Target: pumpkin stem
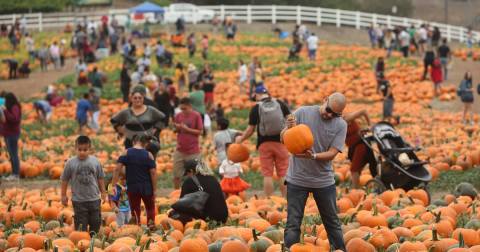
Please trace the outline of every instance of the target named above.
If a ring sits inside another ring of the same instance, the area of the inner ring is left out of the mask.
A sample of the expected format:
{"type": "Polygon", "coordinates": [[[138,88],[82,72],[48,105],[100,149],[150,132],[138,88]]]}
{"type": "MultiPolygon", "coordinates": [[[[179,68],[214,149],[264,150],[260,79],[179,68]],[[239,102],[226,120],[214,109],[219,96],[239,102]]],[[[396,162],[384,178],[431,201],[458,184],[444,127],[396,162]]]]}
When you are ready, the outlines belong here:
{"type": "Polygon", "coordinates": [[[201,225],[201,222],[200,221],[196,221],[193,227],[195,230],[200,229],[201,225]]]}
{"type": "Polygon", "coordinates": [[[44,239],[43,246],[43,247],[45,251],[49,251],[49,243],[47,238],[45,241],[44,239]]]}
{"type": "Polygon", "coordinates": [[[436,218],[435,221],[437,223],[439,223],[441,219],[441,212],[436,213],[438,214],[434,214],[436,218]]]}
{"type": "Polygon", "coordinates": [[[285,252],[285,250],[286,252],[285,247],[283,240],[281,243],[280,241],[281,248],[281,252],[285,252]]]}
{"type": "Polygon", "coordinates": [[[145,247],[143,244],[140,248],[139,252],[144,252],[145,247]]]}
{"type": "Polygon", "coordinates": [[[304,239],[305,233],[305,225],[304,225],[301,232],[300,239],[300,244],[304,245],[305,243],[304,239]]]}
{"type": "Polygon", "coordinates": [[[408,198],[411,204],[415,204],[415,202],[411,196],[408,196],[408,198]]]}
{"type": "Polygon", "coordinates": [[[463,235],[462,231],[461,233],[460,231],[459,238],[459,248],[464,248],[465,246],[463,235]]]}
{"type": "Polygon", "coordinates": [[[149,250],[150,249],[150,245],[152,240],[153,239],[149,238],[146,243],[145,245],[145,249],[149,250]]]}
{"type": "Polygon", "coordinates": [[[254,194],[254,197],[257,201],[259,198],[257,194],[254,194]]]}
{"type": "Polygon", "coordinates": [[[255,229],[252,229],[252,232],[254,241],[258,241],[258,238],[257,233],[255,229]]]}
{"type": "Polygon", "coordinates": [[[437,229],[434,227],[432,230],[432,241],[439,241],[438,236],[437,229]]]}
{"type": "Polygon", "coordinates": [[[369,232],[363,237],[363,240],[367,241],[371,238],[372,234],[373,233],[369,232]]]}
{"type": "MultiPolygon", "coordinates": [[[[104,250],[106,242],[106,237],[105,235],[102,239],[101,245],[101,249],[104,250]]],[[[93,252],[92,250],[91,252],[93,252]]]]}
{"type": "Polygon", "coordinates": [[[23,205],[22,210],[26,210],[27,206],[27,205],[26,201],[23,205]]]}
{"type": "Polygon", "coordinates": [[[58,247],[56,245],[53,249],[53,252],[58,252],[58,247]]]}
{"type": "Polygon", "coordinates": [[[139,234],[137,234],[136,241],[135,245],[138,246],[140,245],[141,237],[141,235],[139,234]]]}
{"type": "Polygon", "coordinates": [[[476,216],[476,202],[473,202],[472,205],[472,215],[475,216],[476,216]]]}
{"type": "Polygon", "coordinates": [[[53,200],[48,200],[48,207],[51,207],[52,201],[53,200]]]}
{"type": "Polygon", "coordinates": [[[373,214],[373,216],[377,216],[378,215],[378,211],[376,203],[376,200],[373,200],[372,207],[374,211],[373,214]]]}
{"type": "Polygon", "coordinates": [[[91,237],[89,248],[90,252],[93,252],[94,251],[94,247],[95,239],[96,236],[92,236],[94,237],[91,237]]]}

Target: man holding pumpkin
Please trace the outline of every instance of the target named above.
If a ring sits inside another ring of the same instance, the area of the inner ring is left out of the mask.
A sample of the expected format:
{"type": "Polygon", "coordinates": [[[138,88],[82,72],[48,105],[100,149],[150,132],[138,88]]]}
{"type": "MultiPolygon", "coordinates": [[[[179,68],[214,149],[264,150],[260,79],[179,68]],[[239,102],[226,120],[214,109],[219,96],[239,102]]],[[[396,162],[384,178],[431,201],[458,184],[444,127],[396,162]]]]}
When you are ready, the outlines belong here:
{"type": "Polygon", "coordinates": [[[287,208],[288,214],[284,240],[287,248],[300,241],[300,229],[308,196],[311,192],[315,200],[328,236],[331,248],[346,251],[340,222],[337,215],[336,196],[336,191],[332,161],[344,146],[347,129],[347,124],[342,118],[342,112],[346,105],[346,100],[344,95],[340,93],[334,93],[328,97],[322,105],[300,107],[287,120],[287,127],[282,132],[281,137],[283,143],[285,131],[299,124],[304,124],[309,127],[313,134],[313,147],[300,154],[291,155],[289,162],[289,167],[286,178],[287,190],[287,208]]]}

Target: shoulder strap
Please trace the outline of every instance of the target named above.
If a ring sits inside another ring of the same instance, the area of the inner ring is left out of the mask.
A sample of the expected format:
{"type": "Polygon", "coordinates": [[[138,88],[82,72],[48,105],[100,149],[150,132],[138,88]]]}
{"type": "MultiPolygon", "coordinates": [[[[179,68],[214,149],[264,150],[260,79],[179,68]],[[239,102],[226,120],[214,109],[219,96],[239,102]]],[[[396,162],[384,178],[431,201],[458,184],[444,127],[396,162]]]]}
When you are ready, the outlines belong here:
{"type": "MultiPolygon", "coordinates": [[[[144,132],[144,133],[148,134],[148,132],[144,127],[142,123],[140,122],[131,109],[132,108],[129,108],[129,112],[132,116],[137,124],[141,127],[144,132]]],[[[148,107],[147,105],[147,109],[148,111],[148,107]]]]}
{"type": "Polygon", "coordinates": [[[200,191],[204,191],[204,190],[199,181],[197,177],[195,176],[197,175],[194,175],[191,177],[193,182],[195,183],[199,190],[200,191]]]}

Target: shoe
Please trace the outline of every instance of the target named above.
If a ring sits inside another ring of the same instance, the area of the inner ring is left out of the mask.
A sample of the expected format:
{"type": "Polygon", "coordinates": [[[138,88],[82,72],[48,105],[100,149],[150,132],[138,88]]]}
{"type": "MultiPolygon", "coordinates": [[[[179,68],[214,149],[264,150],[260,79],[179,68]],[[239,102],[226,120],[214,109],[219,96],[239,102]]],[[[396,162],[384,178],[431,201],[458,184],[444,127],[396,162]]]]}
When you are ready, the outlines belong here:
{"type": "Polygon", "coordinates": [[[15,181],[19,180],[19,179],[18,175],[12,175],[14,174],[10,175],[4,179],[7,181],[15,181]]]}

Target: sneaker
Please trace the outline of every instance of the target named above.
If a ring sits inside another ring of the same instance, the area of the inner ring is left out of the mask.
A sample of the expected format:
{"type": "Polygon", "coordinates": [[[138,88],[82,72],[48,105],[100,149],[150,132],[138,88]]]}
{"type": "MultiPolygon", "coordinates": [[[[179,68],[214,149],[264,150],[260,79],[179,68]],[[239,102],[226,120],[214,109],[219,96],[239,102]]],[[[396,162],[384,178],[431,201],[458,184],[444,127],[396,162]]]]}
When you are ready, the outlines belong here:
{"type": "Polygon", "coordinates": [[[19,179],[18,175],[12,175],[14,174],[10,175],[4,179],[7,181],[15,181],[19,179]]]}

